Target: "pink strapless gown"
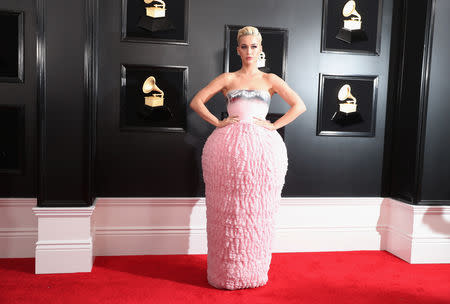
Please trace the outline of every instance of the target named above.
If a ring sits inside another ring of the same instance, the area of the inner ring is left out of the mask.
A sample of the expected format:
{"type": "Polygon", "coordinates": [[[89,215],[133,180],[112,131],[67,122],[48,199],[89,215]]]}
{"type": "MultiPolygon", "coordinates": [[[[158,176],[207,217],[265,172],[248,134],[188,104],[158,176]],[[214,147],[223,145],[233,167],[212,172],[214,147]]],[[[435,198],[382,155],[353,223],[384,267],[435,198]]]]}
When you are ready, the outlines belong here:
{"type": "Polygon", "coordinates": [[[282,138],[276,130],[271,130],[253,123],[252,115],[265,119],[270,103],[270,95],[268,91],[254,90],[234,90],[227,95],[227,111],[230,116],[239,115],[240,121],[221,128],[216,128],[208,138],[202,152],[202,163],[206,202],[208,251],[207,260],[207,279],[209,284],[217,288],[230,290],[263,286],[267,283],[272,254],[272,247],[274,232],[274,220],[279,204],[288,164],[286,147],[282,138]]]}

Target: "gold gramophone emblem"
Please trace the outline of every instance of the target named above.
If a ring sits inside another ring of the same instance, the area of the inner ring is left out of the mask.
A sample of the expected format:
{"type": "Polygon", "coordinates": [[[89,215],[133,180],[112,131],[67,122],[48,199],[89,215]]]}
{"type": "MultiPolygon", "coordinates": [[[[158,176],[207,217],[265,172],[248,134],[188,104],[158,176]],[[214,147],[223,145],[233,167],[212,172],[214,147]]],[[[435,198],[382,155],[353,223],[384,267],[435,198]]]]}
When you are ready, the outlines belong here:
{"type": "Polygon", "coordinates": [[[163,106],[164,100],[164,93],[156,84],[156,80],[154,76],[149,76],[145,81],[143,85],[142,90],[145,94],[149,94],[153,91],[161,92],[159,93],[154,93],[150,96],[145,96],[145,105],[152,107],[156,107],[163,106]]]}
{"type": "Polygon", "coordinates": [[[165,2],[161,0],[145,0],[143,1],[147,4],[151,4],[153,2],[160,2],[158,3],[154,3],[154,6],[152,6],[146,7],[146,15],[153,18],[158,18],[165,17],[166,10],[165,6],[166,8],[165,2]]]}
{"type": "Polygon", "coordinates": [[[361,20],[361,16],[356,10],[356,3],[354,0],[350,0],[345,4],[343,8],[342,13],[344,17],[347,17],[354,16],[349,19],[345,19],[344,22],[344,28],[351,31],[354,30],[360,30],[362,21],[361,20]]]}
{"type": "Polygon", "coordinates": [[[266,61],[266,57],[264,52],[262,50],[258,57],[257,62],[257,66],[258,68],[263,67],[265,67],[266,61]]]}
{"type": "Polygon", "coordinates": [[[340,103],[339,106],[339,111],[346,113],[349,113],[356,112],[357,106],[356,102],[356,98],[351,94],[351,88],[349,84],[344,84],[341,88],[338,93],[338,99],[341,101],[345,101],[345,103],[340,103]]]}

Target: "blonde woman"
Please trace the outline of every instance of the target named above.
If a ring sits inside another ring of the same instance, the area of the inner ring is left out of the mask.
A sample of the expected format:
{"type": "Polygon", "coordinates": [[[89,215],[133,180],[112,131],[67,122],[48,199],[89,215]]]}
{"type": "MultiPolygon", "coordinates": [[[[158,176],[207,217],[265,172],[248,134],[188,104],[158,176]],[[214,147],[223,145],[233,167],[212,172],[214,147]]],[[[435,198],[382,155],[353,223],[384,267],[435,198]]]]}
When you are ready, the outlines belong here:
{"type": "Polygon", "coordinates": [[[242,62],[241,68],[235,72],[222,74],[213,80],[196,94],[190,103],[190,107],[199,114],[202,118],[216,127],[207,140],[202,150],[202,164],[206,203],[208,252],[207,261],[207,279],[210,285],[222,289],[230,289],[255,288],[266,284],[272,255],[272,244],[274,228],[274,217],[277,211],[288,165],[286,146],[276,130],[291,122],[306,110],[305,103],[278,75],[261,72],[257,67],[257,61],[262,49],[262,37],[257,28],[250,26],[246,26],[238,31],[237,40],[237,52],[242,62]],[[222,92],[226,97],[228,117],[221,121],[206,109],[205,103],[218,92],[222,92]],[[271,102],[271,95],[278,93],[291,107],[283,116],[273,123],[265,119],[271,102]]]}

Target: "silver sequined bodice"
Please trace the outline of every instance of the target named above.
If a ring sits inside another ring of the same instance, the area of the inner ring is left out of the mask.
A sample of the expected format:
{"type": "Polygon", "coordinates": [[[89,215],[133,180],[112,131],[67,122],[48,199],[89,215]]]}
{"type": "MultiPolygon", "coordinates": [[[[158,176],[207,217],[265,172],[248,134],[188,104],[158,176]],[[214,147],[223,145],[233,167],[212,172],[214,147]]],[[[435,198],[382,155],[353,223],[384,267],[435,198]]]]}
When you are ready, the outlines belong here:
{"type": "Polygon", "coordinates": [[[238,89],[236,90],[232,90],[227,93],[227,111],[230,116],[238,116],[241,122],[253,122],[255,116],[256,117],[264,120],[268,112],[271,100],[271,94],[266,90],[256,90],[238,89]]]}
{"type": "Polygon", "coordinates": [[[237,98],[254,99],[258,99],[263,101],[266,102],[267,106],[270,106],[271,98],[271,97],[270,93],[266,90],[255,90],[239,89],[235,89],[237,90],[232,90],[227,93],[227,102],[233,102],[237,98]]]}

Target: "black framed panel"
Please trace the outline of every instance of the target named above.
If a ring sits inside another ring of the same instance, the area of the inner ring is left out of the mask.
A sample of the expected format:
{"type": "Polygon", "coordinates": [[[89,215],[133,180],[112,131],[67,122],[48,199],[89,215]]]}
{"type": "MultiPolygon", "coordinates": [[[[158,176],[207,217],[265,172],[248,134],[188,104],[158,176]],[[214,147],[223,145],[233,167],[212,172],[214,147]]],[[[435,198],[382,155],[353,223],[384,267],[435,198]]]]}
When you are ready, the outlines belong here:
{"type": "Polygon", "coordinates": [[[0,13],[0,36],[2,37],[2,41],[0,49],[0,82],[24,82],[24,11],[5,11],[3,9],[0,13]]]}
{"type": "MultiPolygon", "coordinates": [[[[259,69],[264,72],[269,73],[273,73],[284,79],[287,59],[288,35],[288,30],[283,28],[260,27],[256,26],[261,33],[263,50],[265,57],[261,62],[259,69]]],[[[236,54],[237,42],[237,34],[239,29],[246,25],[225,25],[225,39],[224,62],[224,72],[233,72],[239,70],[241,66],[241,58],[236,54]]]]}
{"type": "Polygon", "coordinates": [[[122,41],[139,42],[146,42],[172,44],[188,45],[189,4],[189,0],[183,0],[171,1],[166,3],[161,0],[122,0],[122,24],[121,35],[122,41]]]}
{"type": "Polygon", "coordinates": [[[350,0],[323,0],[322,27],[321,52],[362,54],[367,55],[380,55],[382,4],[382,0],[362,0],[356,1],[350,0]]]}
{"type": "Polygon", "coordinates": [[[182,132],[186,132],[186,121],[187,87],[188,67],[184,66],[154,66],[122,64],[121,68],[120,131],[182,132]]]}
{"type": "Polygon", "coordinates": [[[316,135],[335,136],[358,136],[373,137],[375,134],[376,108],[378,84],[378,76],[366,75],[330,75],[320,74],[318,111],[316,135]]]}
{"type": "Polygon", "coordinates": [[[24,151],[25,129],[25,105],[0,105],[0,144],[1,142],[0,151],[0,174],[23,174],[24,170],[24,151]]]}

